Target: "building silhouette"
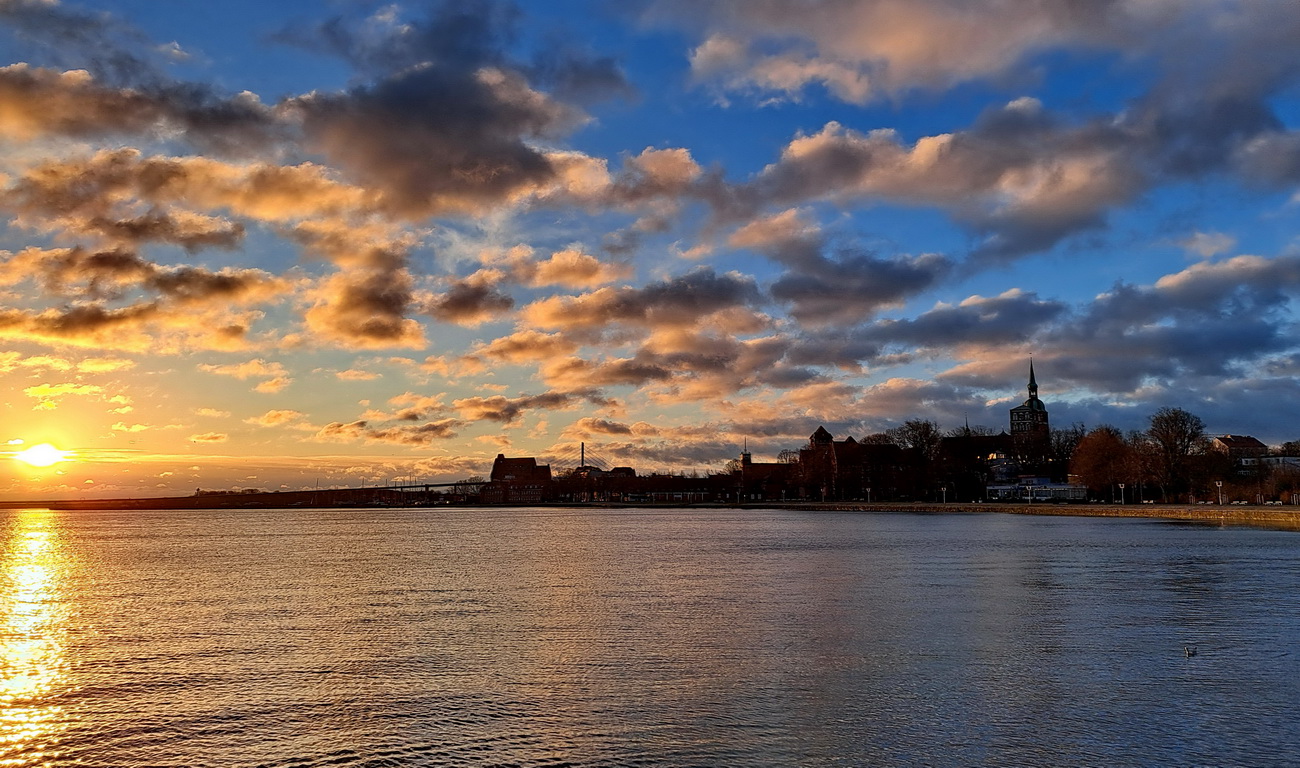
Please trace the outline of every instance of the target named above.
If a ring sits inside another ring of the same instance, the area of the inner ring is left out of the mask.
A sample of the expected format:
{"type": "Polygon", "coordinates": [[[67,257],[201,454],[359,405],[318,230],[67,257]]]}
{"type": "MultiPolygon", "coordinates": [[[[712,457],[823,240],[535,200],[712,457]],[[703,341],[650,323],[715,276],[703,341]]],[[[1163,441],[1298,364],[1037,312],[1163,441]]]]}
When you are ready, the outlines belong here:
{"type": "Polygon", "coordinates": [[[1010,409],[1010,432],[1013,438],[1035,438],[1050,439],[1049,415],[1045,405],[1038,397],[1038,389],[1032,359],[1029,366],[1028,399],[1022,404],[1010,409]]]}

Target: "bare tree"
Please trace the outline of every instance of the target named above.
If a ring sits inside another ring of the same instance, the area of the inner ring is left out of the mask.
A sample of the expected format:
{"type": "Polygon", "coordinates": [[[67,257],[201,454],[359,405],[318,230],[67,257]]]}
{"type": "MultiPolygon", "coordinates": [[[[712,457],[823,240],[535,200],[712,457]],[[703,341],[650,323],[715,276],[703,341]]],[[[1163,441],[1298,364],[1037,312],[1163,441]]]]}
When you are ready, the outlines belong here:
{"type": "Polygon", "coordinates": [[[892,445],[896,444],[888,433],[873,433],[862,438],[859,442],[863,444],[884,445],[892,445]]]}
{"type": "Polygon", "coordinates": [[[986,436],[996,435],[996,431],[989,427],[981,425],[967,425],[960,427],[952,428],[945,433],[944,437],[986,436]]]}
{"type": "Polygon", "coordinates": [[[1205,440],[1205,424],[1200,418],[1181,408],[1162,407],[1151,416],[1147,435],[1156,447],[1156,473],[1167,501],[1171,495],[1175,497],[1185,492],[1190,482],[1191,457],[1203,453],[1205,440]]]}
{"type": "Polygon", "coordinates": [[[1076,422],[1067,428],[1051,430],[1050,443],[1051,458],[1060,467],[1067,467],[1075,451],[1088,432],[1082,422],[1076,422]]]}
{"type": "Polygon", "coordinates": [[[890,429],[886,433],[892,442],[906,449],[915,450],[923,460],[930,461],[937,458],[943,436],[938,424],[930,420],[910,419],[898,427],[890,429]]]}

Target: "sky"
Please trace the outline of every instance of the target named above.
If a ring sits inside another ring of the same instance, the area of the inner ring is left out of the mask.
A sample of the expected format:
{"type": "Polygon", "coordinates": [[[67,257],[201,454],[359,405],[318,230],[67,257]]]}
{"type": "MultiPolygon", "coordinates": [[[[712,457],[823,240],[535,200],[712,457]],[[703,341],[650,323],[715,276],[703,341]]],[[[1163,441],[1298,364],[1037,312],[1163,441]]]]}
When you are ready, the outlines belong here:
{"type": "Polygon", "coordinates": [[[801,445],[820,424],[842,439],[882,432],[912,417],[1005,430],[1009,408],[1024,400],[1030,357],[1054,426],[1142,428],[1158,407],[1180,407],[1202,417],[1210,434],[1251,434],[1272,445],[1300,438],[1300,350],[1294,317],[1300,276],[1300,5],[1288,0],[688,0],[369,3],[358,1],[201,2],[0,0],[0,439],[10,455],[47,442],[70,454],[48,467],[3,461],[0,499],[188,494],[201,487],[282,489],[451,480],[487,474],[497,453],[574,465],[579,443],[600,463],[676,473],[717,469],[747,446],[759,461],[801,445]]]}

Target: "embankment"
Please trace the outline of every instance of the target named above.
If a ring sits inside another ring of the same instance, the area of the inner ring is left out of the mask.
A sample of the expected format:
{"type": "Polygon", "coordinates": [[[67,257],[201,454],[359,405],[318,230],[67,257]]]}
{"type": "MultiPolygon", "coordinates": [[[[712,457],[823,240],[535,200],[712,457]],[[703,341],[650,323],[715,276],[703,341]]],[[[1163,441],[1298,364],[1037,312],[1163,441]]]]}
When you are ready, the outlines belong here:
{"type": "Polygon", "coordinates": [[[826,510],[933,513],[938,514],[969,513],[992,513],[1059,516],[1145,518],[1181,520],[1206,524],[1256,527],[1283,530],[1300,531],[1300,507],[1191,505],[1158,505],[1038,504],[1005,504],[999,503],[953,504],[873,504],[844,502],[805,504],[796,508],[826,510]]]}

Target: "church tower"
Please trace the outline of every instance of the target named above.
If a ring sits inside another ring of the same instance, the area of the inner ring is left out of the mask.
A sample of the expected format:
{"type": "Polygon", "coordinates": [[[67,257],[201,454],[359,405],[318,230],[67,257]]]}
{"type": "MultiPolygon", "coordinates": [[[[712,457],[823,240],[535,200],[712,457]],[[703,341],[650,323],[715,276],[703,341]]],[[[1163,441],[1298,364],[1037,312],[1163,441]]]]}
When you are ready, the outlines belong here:
{"type": "Polygon", "coordinates": [[[1044,404],[1038,397],[1038,387],[1031,358],[1030,364],[1028,388],[1029,398],[1021,405],[1010,409],[1010,432],[1013,437],[1030,437],[1047,439],[1050,435],[1048,413],[1044,404]]]}

